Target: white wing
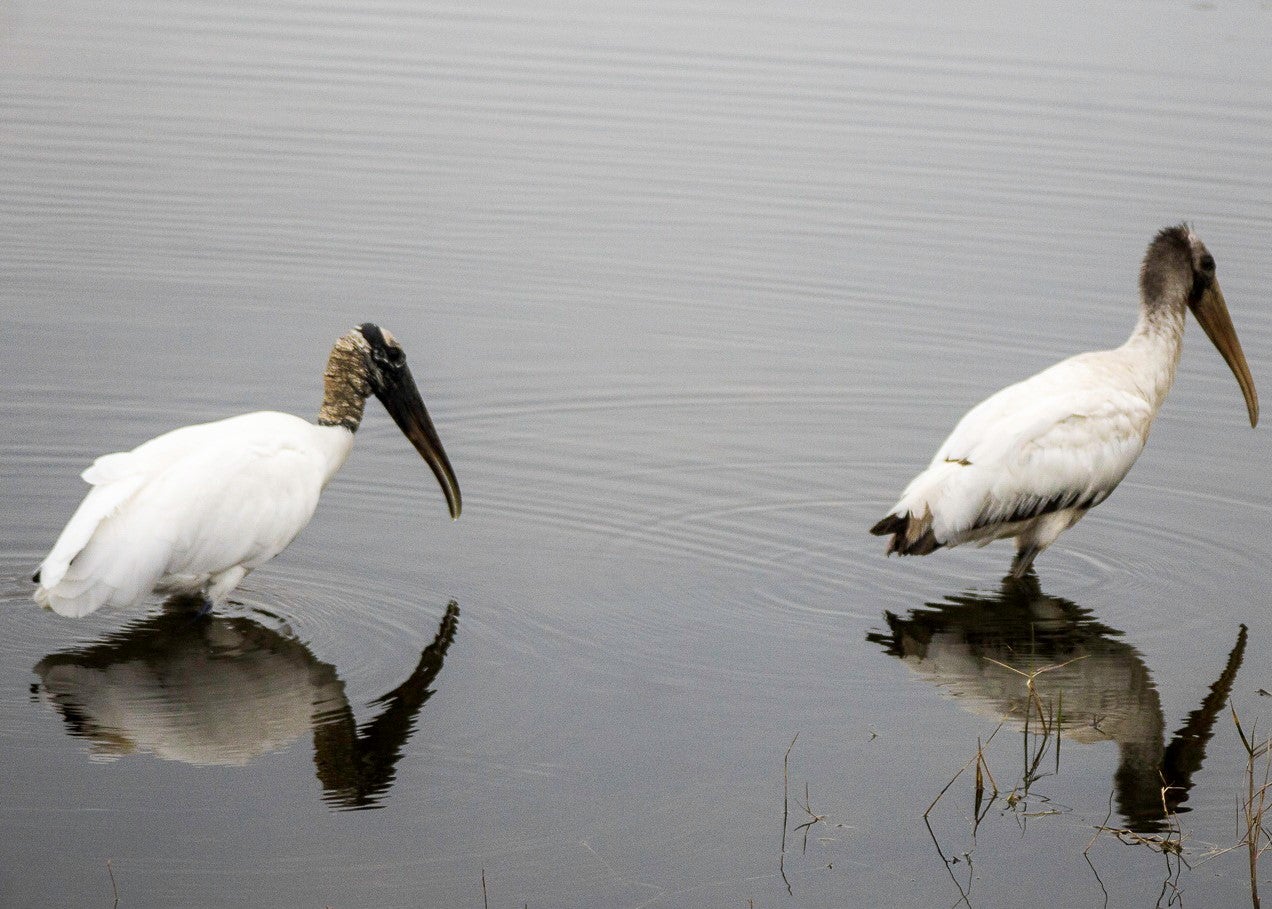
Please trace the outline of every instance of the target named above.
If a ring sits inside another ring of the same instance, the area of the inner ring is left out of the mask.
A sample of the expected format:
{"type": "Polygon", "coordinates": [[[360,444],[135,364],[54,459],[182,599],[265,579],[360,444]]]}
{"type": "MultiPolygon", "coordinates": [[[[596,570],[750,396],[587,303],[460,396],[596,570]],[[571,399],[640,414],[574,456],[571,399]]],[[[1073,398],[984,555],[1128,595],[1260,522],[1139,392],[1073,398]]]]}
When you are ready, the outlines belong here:
{"type": "Polygon", "coordinates": [[[280,552],[309,521],[328,473],[328,461],[313,441],[314,426],[286,414],[258,413],[174,431],[127,452],[101,457],[83,476],[94,486],[41,566],[36,600],[67,616],[83,616],[103,605],[130,605],[166,578],[174,585],[198,589],[209,577],[239,565],[250,570],[280,552]]]}
{"type": "Polygon", "coordinates": [[[132,450],[99,456],[80,476],[93,487],[73,515],[39,569],[39,580],[44,587],[53,587],[61,581],[71,561],[86,545],[103,520],[117,513],[146,482],[159,475],[176,461],[215,442],[219,431],[224,438],[223,425],[232,421],[226,420],[180,428],[152,439],[132,450]]]}
{"type": "Polygon", "coordinates": [[[1108,497],[1128,472],[1143,449],[1155,409],[1130,381],[1110,352],[1077,356],[992,396],[968,412],[941,447],[929,467],[909,484],[892,513],[901,516],[912,515],[930,530],[937,544],[952,546],[972,540],[995,538],[997,528],[1070,507],[1090,508],[1108,497]]]}

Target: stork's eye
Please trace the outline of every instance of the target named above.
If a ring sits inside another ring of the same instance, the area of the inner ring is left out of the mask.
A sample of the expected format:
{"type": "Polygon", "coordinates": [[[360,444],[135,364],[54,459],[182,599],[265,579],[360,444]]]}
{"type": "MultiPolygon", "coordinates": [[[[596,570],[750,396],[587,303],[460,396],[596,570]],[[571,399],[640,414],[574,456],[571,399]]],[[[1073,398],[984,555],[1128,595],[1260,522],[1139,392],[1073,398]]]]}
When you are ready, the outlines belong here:
{"type": "Polygon", "coordinates": [[[383,366],[396,367],[400,367],[404,361],[404,355],[400,348],[384,346],[382,347],[377,347],[372,350],[372,356],[375,362],[383,366]]]}
{"type": "Polygon", "coordinates": [[[1207,253],[1202,256],[1200,260],[1200,266],[1203,272],[1210,274],[1214,273],[1216,265],[1215,260],[1211,255],[1207,253]]]}

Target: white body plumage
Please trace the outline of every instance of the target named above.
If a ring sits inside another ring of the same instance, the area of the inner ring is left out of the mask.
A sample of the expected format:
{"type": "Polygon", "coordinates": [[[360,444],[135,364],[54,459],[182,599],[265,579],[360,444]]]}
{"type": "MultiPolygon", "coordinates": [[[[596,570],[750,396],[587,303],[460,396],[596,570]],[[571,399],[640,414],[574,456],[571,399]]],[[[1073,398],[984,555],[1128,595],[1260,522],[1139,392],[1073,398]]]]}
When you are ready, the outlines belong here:
{"type": "Polygon", "coordinates": [[[173,430],[129,451],[101,456],[81,477],[93,486],[40,566],[36,601],[65,616],[81,617],[103,606],[127,606],[154,590],[164,593],[204,593],[214,602],[235,587],[248,572],[278,555],[311,520],[323,489],[348,457],[355,435],[343,426],[320,426],[285,413],[259,412],[173,430]]]}
{"type": "Polygon", "coordinates": [[[1025,546],[1047,547],[1090,508],[1107,498],[1127,474],[1144,448],[1152,423],[1172,383],[1179,357],[1183,318],[1175,326],[1143,327],[1120,349],[1077,355],[992,395],[965,415],[942,445],[927,469],[909,484],[893,511],[932,515],[931,533],[944,546],[1014,537],[1023,538],[1025,546]]]}

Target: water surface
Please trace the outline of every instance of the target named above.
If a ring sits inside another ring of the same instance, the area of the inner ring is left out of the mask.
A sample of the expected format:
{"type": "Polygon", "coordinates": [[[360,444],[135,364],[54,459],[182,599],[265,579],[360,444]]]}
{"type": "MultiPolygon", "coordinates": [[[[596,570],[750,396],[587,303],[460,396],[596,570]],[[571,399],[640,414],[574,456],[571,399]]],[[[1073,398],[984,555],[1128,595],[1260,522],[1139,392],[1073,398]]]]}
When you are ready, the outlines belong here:
{"type": "Polygon", "coordinates": [[[1270,452],[1221,360],[1191,325],[1178,380],[1145,454],[1119,492],[1041,558],[1026,587],[1001,582],[1011,553],[999,546],[889,561],[867,531],[968,405],[1065,354],[1120,343],[1132,324],[1138,259],[1155,230],[1187,218],[1210,246],[1257,382],[1272,376],[1266,240],[1272,221],[1272,9],[1241,3],[919,4],[532,4],[80,2],[12,3],[0,13],[0,303],[4,314],[0,542],[0,744],[4,757],[0,900],[11,905],[107,905],[114,873],[122,906],[463,906],[507,906],[1000,905],[1055,899],[1078,905],[1247,905],[1249,877],[1233,834],[1245,756],[1225,704],[1266,728],[1270,497],[1260,480],[1270,452]],[[94,458],[183,424],[264,408],[314,414],[326,350],[349,326],[372,319],[401,338],[465,493],[464,518],[452,525],[431,476],[377,405],[370,405],[355,451],[304,534],[209,620],[152,605],[70,622],[34,608],[29,575],[85,491],[76,475],[94,458]],[[1188,865],[1106,834],[1085,850],[1099,824],[1184,839],[1188,865]],[[924,813],[980,744],[1001,796],[978,807],[970,768],[924,813]],[[1028,674],[1066,663],[1035,678],[1046,727],[1024,726],[1028,674]],[[1154,773],[1179,786],[1158,811],[1154,773]]]}

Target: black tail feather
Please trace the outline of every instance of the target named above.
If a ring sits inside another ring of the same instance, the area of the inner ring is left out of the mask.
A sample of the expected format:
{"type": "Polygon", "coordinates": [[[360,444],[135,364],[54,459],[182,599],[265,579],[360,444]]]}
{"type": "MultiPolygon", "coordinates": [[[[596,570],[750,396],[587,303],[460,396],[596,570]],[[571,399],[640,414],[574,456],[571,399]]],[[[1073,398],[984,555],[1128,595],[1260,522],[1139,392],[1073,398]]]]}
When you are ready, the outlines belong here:
{"type": "Polygon", "coordinates": [[[914,518],[910,513],[903,516],[891,514],[882,519],[871,528],[870,532],[877,536],[892,534],[892,538],[888,543],[887,554],[897,553],[903,555],[926,555],[945,545],[937,540],[930,527],[912,541],[907,541],[914,518]]]}
{"type": "Polygon", "coordinates": [[[908,516],[904,517],[894,514],[889,514],[877,523],[869,530],[872,535],[880,536],[895,533],[903,533],[908,525],[908,516]]]}

